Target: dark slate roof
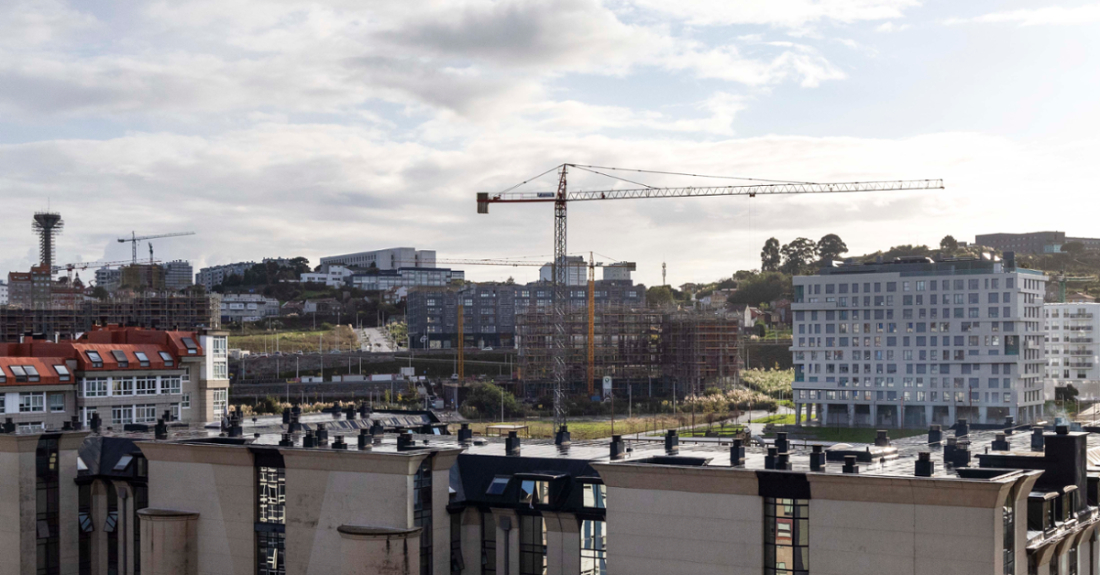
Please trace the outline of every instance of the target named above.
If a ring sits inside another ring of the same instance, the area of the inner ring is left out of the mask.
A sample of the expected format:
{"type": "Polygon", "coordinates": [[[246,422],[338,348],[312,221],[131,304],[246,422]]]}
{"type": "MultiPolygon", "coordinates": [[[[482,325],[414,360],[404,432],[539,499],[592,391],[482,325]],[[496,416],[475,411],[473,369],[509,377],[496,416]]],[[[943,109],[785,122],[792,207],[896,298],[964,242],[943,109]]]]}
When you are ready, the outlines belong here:
{"type": "Polygon", "coordinates": [[[128,478],[133,477],[131,468],[115,472],[115,467],[124,456],[140,453],[139,449],[131,438],[94,435],[88,435],[78,451],[78,455],[88,469],[79,473],[80,476],[90,476],[128,478]]]}
{"type": "Polygon", "coordinates": [[[455,492],[455,503],[465,503],[498,507],[506,507],[518,500],[518,482],[512,480],[502,495],[490,495],[485,492],[496,476],[513,476],[519,474],[539,474],[555,476],[567,476],[572,479],[583,477],[597,477],[597,474],[587,461],[577,459],[521,457],[461,454],[451,471],[451,487],[455,492]]]}

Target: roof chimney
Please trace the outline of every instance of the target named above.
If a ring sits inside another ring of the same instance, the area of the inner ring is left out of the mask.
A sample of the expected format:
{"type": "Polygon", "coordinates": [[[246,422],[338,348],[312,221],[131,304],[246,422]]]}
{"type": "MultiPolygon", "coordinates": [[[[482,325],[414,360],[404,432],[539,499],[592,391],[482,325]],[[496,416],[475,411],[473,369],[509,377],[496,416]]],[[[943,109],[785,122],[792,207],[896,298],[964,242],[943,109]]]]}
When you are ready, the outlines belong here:
{"type": "Polygon", "coordinates": [[[521,449],[521,442],[516,431],[509,431],[505,444],[505,451],[507,456],[519,456],[521,449]]]}
{"type": "Polygon", "coordinates": [[[326,428],[324,423],[318,423],[317,427],[316,432],[317,445],[323,447],[328,445],[328,432],[326,428]]]}
{"type": "Polygon", "coordinates": [[[280,440],[278,445],[281,447],[294,447],[294,441],[292,435],[289,433],[284,433],[281,440],[280,440]]]}
{"type": "Polygon", "coordinates": [[[968,420],[964,419],[958,419],[955,430],[955,436],[960,437],[968,435],[969,428],[968,427],[968,420]]]}
{"type": "Polygon", "coordinates": [[[918,459],[915,466],[915,476],[922,477],[931,477],[934,473],[934,463],[931,459],[931,453],[927,451],[921,451],[918,455],[918,459]]]}
{"type": "Polygon", "coordinates": [[[859,466],[855,464],[857,460],[857,456],[853,455],[845,455],[844,458],[844,463],[842,469],[842,473],[849,474],[859,474],[859,466]]]}
{"type": "Polygon", "coordinates": [[[571,443],[571,435],[568,429],[567,425],[562,425],[555,435],[555,444],[559,446],[569,446],[571,443]]]}
{"type": "Polygon", "coordinates": [[[397,435],[397,451],[405,451],[415,449],[415,440],[411,431],[397,435]]]}
{"type": "Polygon", "coordinates": [[[1043,434],[1044,430],[1042,426],[1032,426],[1031,446],[1031,450],[1036,452],[1044,450],[1044,436],[1043,434]]]}
{"type": "Polygon", "coordinates": [[[767,447],[767,453],[765,457],[765,469],[772,470],[776,468],[777,448],[775,447],[767,447]]]}
{"type": "Polygon", "coordinates": [[[316,439],[312,430],[307,430],[305,436],[303,437],[302,446],[304,448],[312,448],[316,447],[316,439]]]}
{"type": "Polygon", "coordinates": [[[357,440],[357,446],[360,451],[370,450],[371,448],[370,435],[368,430],[364,428],[360,428],[357,440]]]}
{"type": "Polygon", "coordinates": [[[614,435],[610,444],[610,460],[619,460],[625,458],[625,444],[621,435],[614,435]]]}
{"type": "Polygon", "coordinates": [[[1011,435],[1013,431],[1012,427],[1013,428],[1015,424],[1013,416],[1006,416],[1005,421],[1005,432],[1007,435],[1011,435]]]}
{"type": "Polygon", "coordinates": [[[472,442],[472,431],[470,428],[468,423],[462,423],[459,430],[457,435],[459,443],[467,444],[472,442]]]}
{"type": "Polygon", "coordinates": [[[167,426],[163,419],[158,419],[154,429],[155,433],[154,437],[157,440],[167,440],[168,438],[167,426]]]}
{"type": "Polygon", "coordinates": [[[289,407],[285,407],[282,413],[282,424],[287,425],[291,423],[291,411],[289,407]]]}
{"type": "Polygon", "coordinates": [[[679,452],[679,438],[675,429],[671,429],[666,432],[664,440],[665,450],[668,455],[673,455],[679,452]]]}
{"type": "Polygon", "coordinates": [[[787,453],[789,450],[789,443],[787,437],[787,432],[777,432],[775,442],[774,440],[774,445],[777,449],[777,453],[787,453]]]}
{"type": "Polygon", "coordinates": [[[734,439],[730,449],[731,466],[736,467],[743,467],[745,464],[745,449],[743,445],[743,441],[740,439],[734,439]]]}
{"type": "Polygon", "coordinates": [[[775,462],[775,470],[789,470],[790,468],[789,453],[783,452],[777,454],[775,462]]]}
{"type": "Polygon", "coordinates": [[[332,445],[332,449],[337,450],[346,450],[347,446],[342,435],[335,436],[335,440],[332,445]]]}
{"type": "Polygon", "coordinates": [[[876,432],[875,447],[886,447],[890,445],[890,441],[888,435],[888,430],[877,430],[876,432]]]}
{"type": "Polygon", "coordinates": [[[941,447],[943,436],[942,430],[939,424],[930,425],[928,436],[928,445],[936,447],[941,447]]]}
{"type": "Polygon", "coordinates": [[[1008,442],[1004,433],[999,433],[995,435],[995,438],[991,445],[992,450],[997,451],[1009,451],[1010,447],[1008,442]]]}
{"type": "Polygon", "coordinates": [[[810,455],[810,461],[811,471],[820,472],[824,472],[826,469],[826,455],[823,450],[823,446],[819,444],[812,445],[812,451],[810,455]]]}

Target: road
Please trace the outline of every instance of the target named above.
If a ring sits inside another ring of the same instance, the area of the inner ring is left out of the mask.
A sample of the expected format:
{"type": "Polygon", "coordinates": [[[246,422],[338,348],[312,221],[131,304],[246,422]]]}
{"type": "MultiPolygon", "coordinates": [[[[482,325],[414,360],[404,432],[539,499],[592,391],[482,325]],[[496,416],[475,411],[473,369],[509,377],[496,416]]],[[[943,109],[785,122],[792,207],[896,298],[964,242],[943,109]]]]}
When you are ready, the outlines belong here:
{"type": "Polygon", "coordinates": [[[370,351],[384,353],[391,353],[394,351],[382,328],[365,328],[357,331],[361,346],[361,351],[370,351]]]}

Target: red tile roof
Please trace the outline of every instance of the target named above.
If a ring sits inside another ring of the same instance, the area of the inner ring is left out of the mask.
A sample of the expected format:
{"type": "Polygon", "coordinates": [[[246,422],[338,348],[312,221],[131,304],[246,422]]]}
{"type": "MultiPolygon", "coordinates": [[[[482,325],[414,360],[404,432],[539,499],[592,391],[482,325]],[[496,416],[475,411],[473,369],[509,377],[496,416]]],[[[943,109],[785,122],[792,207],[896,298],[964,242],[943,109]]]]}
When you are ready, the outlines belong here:
{"type": "Polygon", "coordinates": [[[75,379],[70,372],[69,381],[62,382],[59,374],[53,366],[60,365],[65,365],[65,358],[61,357],[0,357],[0,371],[4,376],[4,381],[0,383],[0,387],[5,387],[39,385],[53,385],[74,383],[75,379]],[[39,381],[30,381],[29,377],[24,381],[17,381],[15,373],[11,370],[11,366],[31,366],[39,373],[39,381]]]}
{"type": "MultiPolygon", "coordinates": [[[[62,364],[65,359],[76,360],[78,371],[138,370],[147,369],[177,369],[182,357],[200,357],[204,354],[196,332],[148,330],[129,327],[109,326],[92,330],[78,340],[55,343],[44,340],[29,340],[22,343],[0,344],[0,360],[10,360],[15,365],[35,359],[57,358],[62,364]],[[100,368],[95,366],[87,354],[88,350],[97,352],[102,360],[100,368]],[[114,355],[114,351],[123,352],[128,367],[122,368],[114,355]],[[148,366],[143,366],[134,352],[143,352],[148,360],[148,366]],[[184,340],[189,337],[194,343],[195,353],[190,354],[184,340]],[[160,355],[162,351],[168,353],[172,359],[170,367],[160,355]]],[[[51,368],[47,371],[57,380],[57,373],[51,368]]],[[[10,382],[13,377],[9,370],[6,374],[10,382]]],[[[46,371],[39,370],[45,377],[46,371]]]]}

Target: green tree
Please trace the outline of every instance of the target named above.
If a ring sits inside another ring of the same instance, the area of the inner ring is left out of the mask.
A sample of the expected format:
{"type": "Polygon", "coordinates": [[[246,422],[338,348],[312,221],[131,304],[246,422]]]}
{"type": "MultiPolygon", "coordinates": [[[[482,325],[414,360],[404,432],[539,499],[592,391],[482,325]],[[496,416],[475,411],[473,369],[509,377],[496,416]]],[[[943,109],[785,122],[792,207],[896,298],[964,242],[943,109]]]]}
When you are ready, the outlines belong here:
{"type": "Polygon", "coordinates": [[[492,419],[500,416],[502,401],[505,417],[511,417],[522,413],[513,395],[490,383],[481,383],[471,390],[462,404],[460,410],[464,416],[469,418],[492,419]]]}
{"type": "Polygon", "coordinates": [[[791,276],[777,272],[767,272],[753,275],[741,280],[737,290],[732,293],[728,299],[729,305],[747,305],[756,306],[773,301],[791,293],[792,289],[791,276]]]}
{"type": "Polygon", "coordinates": [[[848,252],[848,248],[842,239],[837,234],[828,234],[820,239],[816,247],[817,254],[820,261],[830,261],[838,259],[843,254],[848,252]]]}
{"type": "Polygon", "coordinates": [[[1061,246],[1061,251],[1070,254],[1079,254],[1085,251],[1085,246],[1080,242],[1069,242],[1061,246]]]}
{"type": "Polygon", "coordinates": [[[774,237],[768,239],[764,245],[761,254],[761,271],[768,272],[772,272],[779,271],[782,261],[780,251],[780,242],[774,237]]]}
{"type": "Polygon", "coordinates": [[[672,289],[668,286],[654,286],[647,289],[646,294],[647,304],[651,306],[658,306],[671,305],[674,301],[674,295],[672,289]]]}
{"type": "Polygon", "coordinates": [[[804,269],[814,260],[816,252],[816,243],[806,238],[798,238],[789,244],[783,245],[780,251],[784,259],[781,271],[791,275],[796,275],[802,273],[804,269]]]}
{"type": "Polygon", "coordinates": [[[940,241],[940,249],[945,252],[950,254],[955,252],[958,248],[958,243],[956,239],[951,235],[947,235],[940,241]]]}

